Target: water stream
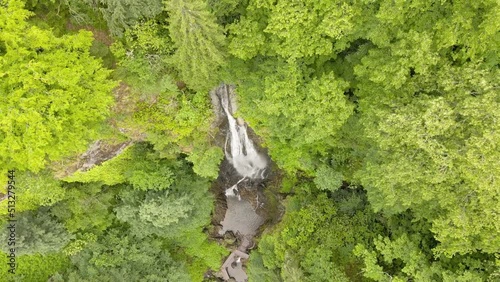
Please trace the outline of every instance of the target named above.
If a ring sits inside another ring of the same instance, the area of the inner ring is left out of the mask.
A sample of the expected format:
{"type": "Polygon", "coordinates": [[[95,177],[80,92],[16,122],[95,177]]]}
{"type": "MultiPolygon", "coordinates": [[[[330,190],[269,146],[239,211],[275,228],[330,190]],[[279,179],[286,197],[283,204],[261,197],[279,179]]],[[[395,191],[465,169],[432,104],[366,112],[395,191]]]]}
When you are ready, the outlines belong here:
{"type": "Polygon", "coordinates": [[[236,119],[232,110],[236,107],[236,102],[231,99],[235,97],[228,85],[223,85],[215,90],[217,98],[217,105],[213,105],[222,113],[218,113],[221,118],[227,119],[227,132],[225,138],[224,150],[227,161],[235,170],[232,174],[225,189],[227,208],[224,219],[221,223],[222,227],[219,232],[220,236],[230,230],[240,241],[238,249],[233,251],[224,264],[221,269],[224,280],[228,280],[230,276],[237,281],[245,281],[246,275],[242,266],[242,259],[248,259],[247,249],[251,246],[258,229],[264,222],[264,218],[256,212],[259,205],[258,195],[256,187],[251,187],[252,183],[256,183],[265,179],[268,165],[268,158],[266,154],[259,152],[253,140],[249,137],[247,125],[242,118],[236,119]],[[245,189],[250,187],[255,193],[250,193],[245,189]],[[257,201],[257,207],[253,199],[256,195],[257,201]],[[246,188],[242,188],[238,186],[243,186],[246,188]]]}
{"type": "Polygon", "coordinates": [[[230,101],[230,96],[226,90],[225,93],[220,94],[221,105],[226,115],[228,121],[230,134],[227,135],[226,140],[225,153],[226,157],[236,170],[243,178],[256,179],[260,178],[263,179],[267,164],[267,160],[265,156],[257,152],[253,141],[249,138],[246,125],[240,117],[237,121],[233,116],[229,109],[230,101]],[[230,140],[230,151],[227,150],[227,140],[230,140]]]}

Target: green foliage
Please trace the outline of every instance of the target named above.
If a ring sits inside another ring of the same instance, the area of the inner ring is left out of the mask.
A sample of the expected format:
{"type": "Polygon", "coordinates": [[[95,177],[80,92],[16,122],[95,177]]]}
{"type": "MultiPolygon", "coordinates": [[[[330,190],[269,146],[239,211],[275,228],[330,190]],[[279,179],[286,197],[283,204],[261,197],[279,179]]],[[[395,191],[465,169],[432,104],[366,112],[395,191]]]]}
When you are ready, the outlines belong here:
{"type": "Polygon", "coordinates": [[[159,158],[157,153],[151,150],[150,146],[146,143],[139,143],[128,148],[118,156],[112,159],[92,168],[88,171],[84,172],[77,172],[63,180],[70,182],[100,182],[109,185],[113,185],[123,183],[130,183],[135,189],[142,190],[160,190],[168,188],[172,183],[174,178],[174,174],[173,170],[180,165],[174,161],[159,158]]]}
{"type": "Polygon", "coordinates": [[[170,0],[149,0],[139,5],[129,0],[109,0],[27,1],[27,7],[38,14],[33,18],[19,0],[3,0],[0,11],[0,171],[18,168],[18,211],[40,208],[40,218],[22,219],[21,242],[46,255],[20,255],[19,266],[25,281],[44,281],[56,271],[52,281],[153,281],[201,281],[207,268],[217,269],[225,252],[221,247],[207,240],[202,228],[209,222],[213,199],[208,192],[208,179],[215,179],[223,155],[221,149],[213,146],[213,117],[207,92],[222,81],[234,83],[238,91],[238,113],[255,131],[284,175],[281,191],[288,194],[286,215],[274,229],[265,233],[251,257],[248,272],[252,281],[495,281],[499,278],[500,214],[498,179],[500,175],[500,100],[499,96],[500,4],[495,0],[463,1],[356,1],[170,0]],[[90,141],[98,137],[112,100],[109,94],[114,85],[96,57],[106,59],[106,67],[114,67],[112,56],[117,58],[115,77],[121,78],[132,90],[116,93],[120,105],[109,123],[138,142],[113,159],[68,177],[63,185],[44,170],[48,163],[82,151],[90,141]],[[110,48],[92,41],[90,33],[64,34],[69,14],[73,23],[100,25],[105,20],[112,34],[121,37],[110,48]],[[64,254],[72,257],[72,268],[66,271],[67,264],[64,254]],[[50,214],[61,220],[71,235],[50,214]]]}
{"type": "MultiPolygon", "coordinates": [[[[181,50],[171,41],[175,39],[171,33],[173,22],[172,18],[169,22],[163,21],[150,21],[139,24],[126,31],[124,40],[115,43],[112,47],[113,52],[119,60],[118,76],[122,77],[133,86],[133,94],[138,102],[133,117],[124,119],[123,126],[135,128],[147,132],[147,140],[155,145],[155,150],[160,151],[163,157],[173,157],[181,152],[190,154],[190,159],[194,164],[195,171],[204,177],[215,178],[217,169],[221,159],[220,150],[209,143],[208,135],[213,129],[210,125],[213,119],[208,97],[205,92],[194,93],[183,87],[183,82],[173,80],[178,76],[176,71],[177,65],[175,57],[181,50]]],[[[197,89],[187,81],[189,87],[197,89]]],[[[207,86],[206,90],[214,85],[213,83],[207,86]]],[[[189,50],[190,55],[195,51],[189,50]]],[[[181,71],[181,80],[184,78],[181,71]]],[[[210,69],[210,74],[215,73],[210,69]]],[[[202,66],[198,63],[196,67],[202,66]]]]}
{"type": "Polygon", "coordinates": [[[82,31],[77,34],[57,37],[50,31],[40,29],[25,22],[29,14],[18,1],[8,1],[9,5],[0,7],[0,16],[5,19],[0,22],[0,39],[5,47],[5,52],[1,53],[0,70],[2,77],[0,84],[0,110],[3,114],[0,126],[0,166],[35,171],[41,170],[48,161],[57,160],[70,154],[84,150],[90,139],[95,138],[98,125],[108,114],[112,99],[110,92],[116,83],[107,79],[109,72],[103,69],[100,61],[90,56],[89,49],[92,42],[91,33],[82,31]]]}
{"type": "MultiPolygon", "coordinates": [[[[343,179],[362,185],[367,190],[370,203],[376,212],[381,211],[385,217],[397,217],[410,209],[417,220],[429,222],[425,229],[437,243],[414,246],[426,254],[415,268],[426,269],[423,261],[458,256],[454,263],[467,265],[467,255],[497,252],[500,245],[498,191],[495,179],[500,173],[498,139],[499,91],[498,51],[500,47],[498,1],[476,1],[471,7],[462,1],[446,1],[438,4],[422,1],[372,1],[358,2],[332,1],[249,1],[239,20],[229,25],[229,52],[237,58],[231,61],[233,75],[227,76],[238,85],[240,113],[263,139],[276,163],[290,174],[304,170],[308,176],[316,176],[314,182],[320,189],[334,190],[343,179]],[[339,97],[324,101],[315,98],[339,97]]],[[[360,200],[354,197],[338,206],[346,213],[352,213],[360,200]]],[[[395,276],[398,268],[377,272],[374,267],[373,273],[381,280],[395,276]]],[[[290,272],[305,277],[296,260],[291,259],[287,265],[290,272]]],[[[404,275],[432,280],[431,276],[408,271],[404,275]]]]}
{"type": "MultiPolygon", "coordinates": [[[[18,212],[36,209],[41,206],[50,206],[65,198],[66,193],[65,189],[61,187],[61,183],[57,180],[47,171],[43,171],[38,174],[36,174],[29,172],[15,172],[15,188],[16,211],[18,212]]],[[[2,201],[0,204],[0,214],[8,214],[7,201],[2,201]]],[[[5,178],[5,183],[8,181],[5,178]]]]}
{"type": "Polygon", "coordinates": [[[132,171],[128,177],[128,181],[135,189],[144,190],[160,190],[164,189],[172,184],[173,180],[173,173],[169,167],[165,165],[162,166],[157,163],[151,163],[153,162],[146,163],[145,161],[145,165],[150,165],[143,168],[132,171]]]}
{"type": "MultiPolygon", "coordinates": [[[[250,263],[249,275],[257,275],[253,279],[260,277],[268,281],[279,272],[282,281],[349,281],[348,275],[355,275],[351,270],[347,271],[349,265],[356,268],[357,260],[351,252],[357,242],[369,242],[372,235],[381,230],[380,224],[376,222],[374,216],[365,205],[358,206],[354,214],[338,213],[335,203],[323,193],[319,193],[315,196],[311,195],[301,194],[288,200],[286,215],[272,234],[264,235],[260,242],[255,262],[250,263]]],[[[341,194],[335,194],[334,198],[341,198],[341,194]]],[[[252,254],[251,260],[255,259],[252,254]]]]}
{"type": "Polygon", "coordinates": [[[335,56],[334,51],[340,51],[346,48],[350,39],[354,38],[360,32],[355,24],[362,21],[361,13],[370,10],[370,5],[361,4],[357,6],[341,1],[302,1],[298,0],[288,1],[277,1],[275,5],[270,2],[254,0],[250,2],[245,15],[241,17],[239,21],[229,26],[231,41],[229,45],[230,52],[238,58],[249,59],[259,54],[272,56],[277,55],[287,59],[294,60],[298,58],[317,56],[335,56]]]}
{"type": "Polygon", "coordinates": [[[74,267],[70,269],[65,273],[59,275],[55,281],[115,281],[120,280],[126,277],[132,281],[190,281],[189,277],[186,272],[182,264],[174,261],[171,257],[168,250],[164,246],[162,241],[154,238],[150,238],[143,240],[139,240],[118,231],[113,231],[102,237],[97,242],[89,244],[88,248],[81,252],[71,258],[72,263],[74,267]]]}
{"type": "Polygon", "coordinates": [[[106,23],[97,9],[93,9],[94,5],[87,5],[91,1],[83,0],[51,0],[47,1],[33,0],[25,0],[25,8],[34,13],[34,17],[30,18],[30,22],[43,29],[51,29],[58,37],[67,33],[76,26],[84,27],[88,28],[92,25],[92,29],[105,30],[107,29],[106,23]]]}
{"type": "Polygon", "coordinates": [[[171,71],[169,68],[169,62],[173,49],[173,44],[169,36],[168,27],[168,23],[163,21],[160,24],[156,21],[151,20],[146,22],[135,25],[125,31],[123,40],[115,42],[111,47],[113,53],[118,59],[118,75],[131,85],[140,93],[141,98],[159,94],[164,91],[169,92],[178,92],[171,75],[171,71]]]}
{"type": "Polygon", "coordinates": [[[66,0],[52,0],[48,1],[30,0],[25,0],[25,8],[33,13],[33,17],[29,18],[29,22],[43,29],[51,30],[58,37],[66,33],[67,26],[66,25],[68,21],[71,17],[70,9],[66,9],[66,0]]]}
{"type": "Polygon", "coordinates": [[[309,70],[298,63],[286,63],[280,60],[269,60],[259,66],[249,74],[240,74],[244,77],[238,91],[241,97],[241,105],[238,110],[245,119],[265,141],[265,145],[269,147],[270,154],[280,167],[289,172],[294,172],[299,169],[311,172],[318,163],[318,158],[325,155],[338,137],[337,133],[353,111],[353,105],[343,95],[348,86],[347,82],[337,77],[332,72],[316,77],[308,77],[309,70]]]}
{"type": "Polygon", "coordinates": [[[103,62],[103,66],[107,68],[111,69],[115,63],[115,59],[110,49],[105,43],[95,40],[94,40],[91,47],[89,53],[93,56],[97,58],[101,58],[103,62]]]}
{"type": "MultiPolygon", "coordinates": [[[[68,198],[51,208],[52,213],[63,220],[70,231],[77,233],[76,238],[64,249],[64,253],[71,256],[73,267],[67,271],[54,276],[54,281],[113,281],[124,275],[135,281],[202,281],[204,272],[209,268],[216,269],[227,250],[209,241],[201,230],[209,221],[213,198],[208,192],[209,183],[192,172],[189,164],[185,161],[160,159],[148,144],[140,143],[129,149],[128,157],[120,160],[114,166],[125,160],[121,165],[126,184],[110,186],[103,185],[99,182],[66,184],[68,198]],[[170,256],[169,251],[180,249],[184,252],[170,256]],[[185,268],[183,262],[188,263],[185,268]]],[[[94,179],[98,181],[98,173],[94,179]]]]}
{"type": "Polygon", "coordinates": [[[84,249],[89,243],[93,243],[96,242],[97,238],[95,234],[91,233],[84,233],[75,240],[73,240],[63,249],[63,253],[67,256],[73,256],[75,255],[84,249]]]}
{"type": "Polygon", "coordinates": [[[208,0],[207,2],[208,6],[217,19],[217,22],[223,26],[232,23],[238,19],[241,15],[241,14],[245,12],[245,7],[248,3],[248,0],[208,0]]]}
{"type": "Polygon", "coordinates": [[[345,48],[345,43],[335,42],[331,38],[339,38],[349,33],[352,25],[351,19],[356,12],[346,4],[309,1],[278,2],[274,5],[260,1],[250,1],[246,14],[229,26],[229,50],[231,54],[245,61],[233,60],[232,68],[240,72],[228,76],[237,83],[241,102],[239,109],[241,114],[265,141],[265,145],[269,147],[271,156],[280,167],[291,173],[301,169],[310,174],[338,143],[339,131],[353,111],[353,105],[343,96],[350,84],[331,71],[328,60],[335,57],[334,53],[337,43],[340,49],[345,48]]]}
{"type": "MultiPolygon", "coordinates": [[[[46,255],[50,253],[55,253],[61,250],[74,236],[68,233],[62,224],[54,219],[46,210],[42,210],[35,213],[29,212],[18,215],[15,224],[15,231],[16,237],[14,246],[9,246],[6,244],[2,244],[1,248],[3,252],[8,253],[10,248],[15,248],[16,252],[16,255],[37,254],[46,255]]],[[[2,228],[0,237],[5,239],[9,236],[8,223],[2,227],[2,228]]]]}
{"type": "Polygon", "coordinates": [[[118,219],[129,224],[131,229],[131,234],[140,238],[153,234],[165,237],[173,237],[182,236],[182,232],[192,229],[196,229],[208,223],[210,212],[212,208],[212,199],[207,190],[208,184],[205,179],[201,179],[191,174],[180,174],[172,186],[165,191],[157,192],[150,191],[146,192],[123,190],[120,194],[122,204],[118,205],[115,210],[118,219]]]}
{"type": "Polygon", "coordinates": [[[72,267],[66,271],[54,276],[53,281],[115,281],[120,277],[128,277],[134,281],[202,281],[204,272],[209,268],[217,269],[222,258],[227,252],[224,248],[208,241],[205,234],[201,232],[202,227],[208,223],[213,200],[208,191],[208,181],[193,174],[187,161],[167,161],[158,158],[157,154],[146,144],[138,144],[130,150],[130,159],[137,161],[136,167],[131,163],[122,167],[132,166],[137,176],[125,172],[125,177],[131,185],[102,186],[99,182],[67,184],[69,198],[53,207],[51,212],[64,221],[69,230],[78,233],[75,239],[66,246],[64,253],[71,256],[72,267]],[[162,168],[170,172],[167,178],[159,175],[156,183],[160,184],[160,177],[166,182],[157,189],[147,181],[134,182],[134,178],[142,176],[155,178],[155,173],[162,168]],[[179,249],[184,251],[170,257],[170,252],[179,249]],[[154,167],[159,163],[163,163],[161,167],[154,167]]]}
{"type": "Polygon", "coordinates": [[[148,132],[147,140],[154,145],[154,149],[159,152],[161,157],[173,158],[181,152],[193,155],[188,159],[193,162],[195,167],[195,171],[199,173],[203,176],[213,178],[221,159],[219,149],[210,144],[209,135],[214,129],[210,125],[213,120],[212,111],[209,107],[207,95],[201,92],[195,94],[185,93],[187,94],[176,93],[172,95],[163,94],[159,96],[154,104],[140,103],[137,112],[135,113],[133,122],[141,127],[148,132]]]}
{"type": "Polygon", "coordinates": [[[126,210],[126,208],[117,210],[117,214],[120,219],[125,221],[130,220],[131,213],[138,213],[139,220],[158,228],[165,228],[170,225],[175,224],[188,217],[188,213],[192,210],[192,203],[189,203],[189,199],[187,196],[179,197],[169,197],[168,193],[165,193],[165,195],[148,200],[141,204],[138,210],[126,210]]]}
{"type": "Polygon", "coordinates": [[[7,256],[2,253],[0,256],[0,270],[3,274],[2,277],[2,281],[13,281],[17,282],[24,281],[47,281],[54,274],[68,267],[70,263],[69,258],[60,253],[53,253],[45,255],[38,254],[28,255],[23,255],[16,257],[17,265],[16,274],[14,275],[8,273],[9,265],[7,256]]]}
{"type": "MultiPolygon", "coordinates": [[[[155,149],[160,152],[165,151],[167,155],[174,155],[179,153],[179,146],[190,146],[194,140],[205,140],[200,137],[207,132],[211,119],[210,114],[206,99],[201,100],[201,93],[190,96],[180,94],[170,95],[160,95],[155,104],[140,103],[139,108],[134,117],[136,123],[144,127],[150,134],[148,137],[149,141],[155,145],[155,149]],[[175,151],[171,152],[173,146],[175,151]]],[[[191,148],[185,150],[193,150],[191,148]]]]}
{"type": "Polygon", "coordinates": [[[132,184],[134,189],[143,190],[162,190],[171,186],[175,178],[174,171],[179,168],[183,164],[172,160],[160,159],[157,153],[151,150],[151,148],[146,144],[137,144],[135,146],[131,160],[124,166],[126,169],[124,173],[128,183],[132,184]]]}
{"type": "Polygon", "coordinates": [[[249,277],[253,281],[271,282],[280,281],[280,274],[275,271],[271,271],[263,265],[263,260],[261,252],[253,252],[251,258],[248,263],[247,273],[249,277]]]}
{"type": "Polygon", "coordinates": [[[425,223],[420,221],[405,222],[405,217],[401,217],[388,226],[392,231],[390,237],[379,236],[374,241],[373,251],[360,244],[356,246],[354,253],[363,259],[365,265],[363,275],[376,281],[385,281],[389,278],[399,281],[413,280],[420,281],[494,281],[487,278],[493,278],[495,267],[494,256],[478,253],[473,255],[459,256],[452,258],[432,254],[431,249],[435,243],[425,223]],[[395,223],[398,226],[390,226],[395,223]]]}
{"type": "Polygon", "coordinates": [[[218,70],[224,63],[225,56],[223,50],[225,43],[225,38],[220,27],[216,23],[215,18],[209,11],[205,1],[199,0],[168,0],[164,2],[169,13],[169,27],[170,35],[176,49],[172,59],[173,66],[179,70],[181,78],[193,89],[197,91],[208,91],[219,83],[218,70]]]}
{"type": "Polygon", "coordinates": [[[89,22],[88,16],[89,12],[87,11],[89,8],[101,14],[106,23],[112,35],[120,37],[123,36],[124,31],[133,26],[141,20],[153,18],[161,13],[163,9],[162,4],[160,0],[149,0],[138,3],[137,1],[125,0],[101,0],[97,1],[89,0],[68,0],[68,5],[73,9],[70,9],[75,19],[80,19],[80,21],[89,22]]]}
{"type": "MultiPolygon", "coordinates": [[[[494,175],[500,175],[498,163],[498,146],[494,140],[499,140],[498,125],[494,120],[498,119],[500,102],[496,85],[500,84],[498,70],[488,70],[479,64],[468,63],[460,67],[443,65],[431,77],[429,73],[420,75],[412,82],[427,90],[409,103],[406,96],[389,100],[384,97],[371,96],[364,98],[362,109],[364,114],[360,122],[364,124],[367,141],[373,144],[373,150],[366,155],[364,168],[357,174],[362,183],[368,188],[369,196],[376,210],[382,210],[388,214],[399,213],[411,207],[418,216],[431,220],[436,237],[442,244],[436,249],[450,256],[455,253],[465,254],[480,250],[488,252],[496,252],[500,243],[498,236],[492,236],[500,226],[494,214],[500,211],[495,199],[498,194],[495,183],[488,180],[494,175]]],[[[409,92],[416,86],[410,84],[403,90],[409,92]]]]}
{"type": "Polygon", "coordinates": [[[175,245],[181,248],[182,252],[172,255],[181,260],[189,262],[186,265],[192,281],[203,281],[203,276],[207,269],[218,270],[223,261],[222,258],[228,255],[228,251],[223,247],[213,242],[207,240],[206,235],[198,230],[194,229],[186,231],[186,232],[174,239],[175,245]]]}
{"type": "Polygon", "coordinates": [[[333,170],[329,167],[323,165],[319,167],[316,171],[316,176],[314,180],[314,182],[319,189],[323,190],[332,191],[332,192],[338,189],[342,184],[342,178],[343,180],[342,174],[333,170]]]}
{"type": "Polygon", "coordinates": [[[213,146],[207,149],[203,148],[196,147],[187,159],[194,164],[193,171],[199,175],[211,179],[216,179],[218,176],[220,162],[224,159],[224,154],[221,148],[213,146]]]}
{"type": "Polygon", "coordinates": [[[91,183],[87,184],[75,183],[66,185],[68,195],[66,199],[51,208],[51,213],[63,221],[67,230],[73,233],[88,231],[93,231],[97,233],[102,232],[113,223],[115,216],[110,210],[110,206],[116,203],[115,198],[117,192],[111,187],[103,186],[99,183],[91,183]]]}
{"type": "Polygon", "coordinates": [[[99,165],[93,167],[88,171],[78,171],[62,180],[69,182],[81,182],[85,183],[90,182],[101,182],[107,185],[113,185],[126,182],[126,178],[124,172],[127,168],[127,164],[131,163],[132,154],[130,146],[117,156],[99,165]]]}

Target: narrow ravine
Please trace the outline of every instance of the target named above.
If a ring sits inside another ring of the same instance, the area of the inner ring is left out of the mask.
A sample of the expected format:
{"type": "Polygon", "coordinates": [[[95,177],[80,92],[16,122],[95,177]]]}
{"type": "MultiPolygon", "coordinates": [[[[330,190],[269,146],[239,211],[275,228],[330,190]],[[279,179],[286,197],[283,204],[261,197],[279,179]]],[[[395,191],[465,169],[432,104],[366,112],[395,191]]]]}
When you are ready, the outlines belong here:
{"type": "Polygon", "coordinates": [[[221,167],[217,189],[221,189],[225,199],[225,213],[222,221],[216,223],[219,225],[218,234],[223,237],[229,234],[235,238],[236,243],[234,248],[221,267],[219,276],[226,281],[233,279],[239,282],[243,282],[248,279],[244,269],[245,262],[249,257],[249,249],[255,247],[254,238],[262,224],[266,221],[267,215],[263,212],[266,200],[262,192],[263,184],[270,174],[270,160],[265,151],[258,147],[250,135],[248,126],[242,118],[237,119],[233,116],[237,106],[234,88],[228,85],[221,85],[211,93],[215,110],[219,120],[221,132],[224,138],[221,143],[225,153],[225,159],[221,167]]]}

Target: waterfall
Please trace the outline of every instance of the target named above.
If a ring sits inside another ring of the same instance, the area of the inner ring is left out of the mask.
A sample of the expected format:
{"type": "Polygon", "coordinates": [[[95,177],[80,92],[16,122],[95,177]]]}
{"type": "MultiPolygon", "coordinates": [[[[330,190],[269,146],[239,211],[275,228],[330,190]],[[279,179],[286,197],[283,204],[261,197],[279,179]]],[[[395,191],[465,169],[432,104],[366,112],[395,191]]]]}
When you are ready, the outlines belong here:
{"type": "Polygon", "coordinates": [[[224,124],[227,118],[227,130],[225,136],[225,144],[220,137],[218,144],[224,147],[226,159],[221,167],[220,181],[225,189],[226,202],[224,219],[220,223],[218,234],[224,236],[229,230],[239,242],[238,249],[233,251],[221,267],[221,273],[224,281],[228,281],[231,277],[239,281],[246,281],[247,277],[240,258],[248,259],[249,255],[245,252],[256,243],[252,240],[258,233],[259,227],[264,223],[266,218],[263,214],[267,214],[264,209],[260,209],[264,204],[266,200],[257,188],[262,182],[249,180],[262,180],[268,177],[269,173],[267,166],[270,161],[267,155],[260,150],[249,135],[249,130],[245,122],[240,118],[235,119],[233,115],[237,106],[235,101],[234,86],[223,84],[210,92],[210,96],[216,116],[216,123],[219,127],[224,124]],[[245,188],[251,186],[256,189],[239,189],[238,184],[247,181],[245,188]],[[260,201],[263,197],[264,201],[260,201]]]}
{"type": "Polygon", "coordinates": [[[228,91],[221,91],[220,98],[222,108],[226,115],[229,126],[229,134],[227,134],[226,139],[225,154],[227,159],[242,177],[240,181],[225,191],[227,196],[239,196],[237,185],[245,179],[263,179],[267,165],[267,161],[266,157],[257,151],[252,140],[249,138],[246,125],[243,120],[239,118],[237,120],[233,117],[229,108],[230,106],[230,99],[228,91]],[[230,148],[228,152],[227,147],[228,139],[230,148]]]}

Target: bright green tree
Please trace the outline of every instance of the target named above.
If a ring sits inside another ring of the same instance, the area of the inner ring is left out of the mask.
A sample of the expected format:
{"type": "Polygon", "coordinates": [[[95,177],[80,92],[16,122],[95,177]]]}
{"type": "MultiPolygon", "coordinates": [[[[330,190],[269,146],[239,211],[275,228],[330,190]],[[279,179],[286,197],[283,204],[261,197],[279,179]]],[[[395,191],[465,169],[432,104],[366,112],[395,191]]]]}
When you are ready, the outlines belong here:
{"type": "MultiPolygon", "coordinates": [[[[357,174],[361,182],[366,188],[374,208],[389,214],[399,213],[411,208],[417,216],[430,220],[437,239],[441,244],[435,250],[448,255],[472,253],[478,251],[495,253],[500,245],[497,197],[499,193],[494,179],[500,174],[498,159],[498,120],[500,116],[498,87],[500,83],[498,68],[492,67],[486,62],[487,58],[471,61],[474,57],[486,55],[479,48],[475,53],[456,53],[456,48],[447,49],[439,45],[440,41],[424,31],[409,31],[397,36],[393,45],[386,45],[370,50],[354,69],[357,81],[359,99],[360,123],[364,127],[365,153],[363,169],[357,174]],[[441,52],[448,56],[438,56],[441,52]],[[466,60],[461,56],[469,56],[466,60]]],[[[423,18],[434,11],[419,11],[423,18]]],[[[467,16],[476,19],[478,10],[467,16]]],[[[469,40],[460,38],[462,44],[470,44],[469,40]]],[[[490,25],[489,19],[485,19],[483,25],[490,25]]]]}
{"type": "MultiPolygon", "coordinates": [[[[66,191],[62,186],[60,181],[54,179],[50,172],[45,170],[37,174],[30,172],[16,172],[14,180],[15,181],[14,188],[15,186],[14,195],[16,204],[16,211],[18,212],[30,210],[34,210],[41,206],[51,206],[62,200],[66,197],[66,191]]],[[[8,214],[8,200],[0,202],[0,214],[8,214]]]]}
{"type": "Polygon", "coordinates": [[[242,77],[238,89],[240,105],[238,112],[256,131],[264,140],[264,145],[268,147],[271,156],[281,168],[292,173],[300,169],[311,173],[336,143],[340,129],[352,113],[353,105],[344,95],[349,83],[330,72],[319,75],[310,74],[310,69],[299,62],[289,63],[275,59],[269,59],[256,66],[247,67],[237,74],[242,77]]]}
{"type": "Polygon", "coordinates": [[[90,56],[89,51],[92,41],[91,33],[82,31],[77,34],[57,37],[49,30],[42,30],[25,22],[30,13],[22,9],[22,4],[16,0],[10,0],[0,7],[0,41],[2,46],[0,56],[0,110],[2,117],[0,124],[0,167],[7,167],[25,170],[39,171],[50,161],[84,150],[89,140],[96,137],[99,125],[107,115],[112,101],[111,90],[116,83],[107,79],[109,72],[101,67],[101,62],[90,56]]]}
{"type": "Polygon", "coordinates": [[[169,36],[168,23],[164,21],[158,24],[158,21],[151,20],[143,23],[137,24],[125,31],[123,39],[114,43],[111,48],[112,52],[118,58],[118,64],[117,73],[120,77],[134,88],[134,92],[139,92],[139,98],[144,99],[153,95],[157,95],[164,91],[169,92],[177,92],[177,88],[172,77],[169,61],[174,49],[173,44],[169,36]]]}
{"type": "MultiPolygon", "coordinates": [[[[205,92],[193,93],[189,84],[187,89],[185,85],[180,79],[184,79],[183,75],[179,78],[174,53],[179,52],[171,37],[171,24],[167,21],[149,21],[137,25],[127,31],[123,40],[115,43],[112,48],[115,55],[119,60],[117,74],[132,86],[132,95],[136,106],[134,115],[121,118],[120,123],[125,127],[135,129],[132,131],[144,131],[148,141],[155,145],[155,150],[161,152],[162,157],[172,157],[181,152],[190,154],[189,160],[193,162],[195,172],[204,177],[217,178],[218,167],[223,155],[221,150],[213,145],[208,136],[213,135],[214,128],[209,125],[213,119],[208,97],[205,92]]],[[[214,85],[207,83],[207,89],[214,85]]]]}
{"type": "Polygon", "coordinates": [[[159,95],[154,103],[140,102],[131,122],[140,127],[148,133],[147,141],[154,145],[154,150],[160,153],[160,157],[171,158],[175,158],[180,153],[184,153],[190,155],[189,160],[194,163],[194,168],[196,172],[205,177],[214,178],[217,173],[219,164],[222,159],[222,152],[219,148],[215,148],[210,137],[215,129],[211,125],[214,118],[209,103],[208,95],[202,92],[194,93],[184,93],[177,91],[175,92],[164,92],[159,95]]]}
{"type": "Polygon", "coordinates": [[[25,255],[18,256],[16,259],[17,263],[16,275],[8,274],[9,267],[9,258],[5,255],[0,255],[0,271],[5,274],[2,278],[6,281],[47,281],[54,274],[67,268],[70,264],[69,258],[60,253],[51,253],[44,255],[39,254],[25,255]]]}

